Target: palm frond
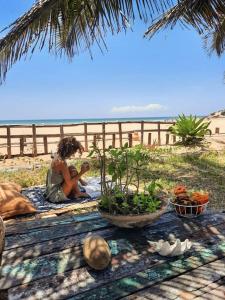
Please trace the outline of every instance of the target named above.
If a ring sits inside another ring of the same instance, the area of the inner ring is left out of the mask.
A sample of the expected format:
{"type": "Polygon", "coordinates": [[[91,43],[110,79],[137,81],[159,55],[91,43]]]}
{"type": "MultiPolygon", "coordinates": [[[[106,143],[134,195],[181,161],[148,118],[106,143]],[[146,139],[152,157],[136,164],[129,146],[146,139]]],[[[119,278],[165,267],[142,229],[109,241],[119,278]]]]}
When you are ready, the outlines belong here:
{"type": "Polygon", "coordinates": [[[49,52],[53,52],[56,55],[66,54],[70,58],[84,49],[90,49],[91,45],[96,41],[99,45],[103,40],[103,46],[106,32],[117,33],[126,28],[124,21],[125,19],[133,22],[137,14],[139,18],[145,21],[153,19],[156,13],[161,13],[172,7],[174,0],[78,0],[37,0],[31,9],[5,29],[9,31],[4,38],[0,39],[0,80],[4,80],[7,72],[11,66],[23,56],[29,53],[32,54],[37,48],[40,50],[47,46],[49,52]]]}
{"type": "Polygon", "coordinates": [[[145,37],[149,37],[150,38],[161,29],[172,28],[178,23],[185,26],[191,26],[195,28],[199,33],[205,35],[206,39],[210,40],[210,47],[211,51],[216,51],[220,55],[224,51],[225,47],[225,0],[181,0],[173,7],[157,19],[152,24],[145,33],[145,37]]]}
{"type": "Polygon", "coordinates": [[[217,52],[218,56],[220,56],[225,50],[225,16],[223,20],[221,20],[221,24],[217,26],[217,29],[209,32],[209,33],[206,34],[204,38],[206,47],[209,51],[211,53],[215,51],[217,52]]]}

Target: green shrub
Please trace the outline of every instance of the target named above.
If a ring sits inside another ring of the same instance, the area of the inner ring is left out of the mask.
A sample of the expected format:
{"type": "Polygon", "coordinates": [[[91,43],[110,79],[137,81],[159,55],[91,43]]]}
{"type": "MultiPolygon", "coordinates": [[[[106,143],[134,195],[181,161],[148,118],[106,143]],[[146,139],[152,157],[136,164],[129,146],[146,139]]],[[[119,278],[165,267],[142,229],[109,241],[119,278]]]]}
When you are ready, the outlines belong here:
{"type": "Polygon", "coordinates": [[[90,153],[89,156],[98,158],[100,164],[101,182],[101,189],[102,195],[99,204],[100,209],[113,214],[120,214],[124,215],[131,214],[151,213],[159,209],[162,203],[158,196],[158,191],[163,188],[155,181],[144,180],[149,172],[150,164],[153,158],[153,153],[143,146],[139,145],[129,149],[127,142],[125,145],[118,149],[110,147],[104,151],[100,149],[94,144],[93,149],[90,153]],[[145,188],[144,192],[140,192],[140,186],[143,182],[145,188]]]}
{"type": "Polygon", "coordinates": [[[205,123],[204,118],[199,118],[195,116],[189,115],[191,116],[186,116],[183,114],[178,116],[178,118],[175,124],[169,128],[169,131],[173,134],[181,138],[181,139],[180,143],[184,145],[193,145],[198,144],[203,141],[205,135],[210,134],[211,134],[211,132],[209,128],[210,122],[206,122],[205,123]]]}

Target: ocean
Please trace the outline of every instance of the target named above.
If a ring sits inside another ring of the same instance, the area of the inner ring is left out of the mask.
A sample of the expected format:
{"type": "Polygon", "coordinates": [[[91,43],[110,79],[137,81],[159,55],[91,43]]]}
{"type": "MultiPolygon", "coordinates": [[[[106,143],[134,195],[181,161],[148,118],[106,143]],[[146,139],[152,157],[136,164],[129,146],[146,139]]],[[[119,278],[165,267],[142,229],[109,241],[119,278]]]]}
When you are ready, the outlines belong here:
{"type": "Polygon", "coordinates": [[[0,120],[0,125],[26,125],[35,124],[40,125],[61,124],[65,124],[82,123],[86,122],[90,123],[101,122],[113,122],[122,121],[120,122],[127,121],[167,121],[176,119],[176,117],[172,116],[167,116],[163,117],[154,117],[124,118],[107,118],[79,119],[42,119],[22,120],[0,120]]]}

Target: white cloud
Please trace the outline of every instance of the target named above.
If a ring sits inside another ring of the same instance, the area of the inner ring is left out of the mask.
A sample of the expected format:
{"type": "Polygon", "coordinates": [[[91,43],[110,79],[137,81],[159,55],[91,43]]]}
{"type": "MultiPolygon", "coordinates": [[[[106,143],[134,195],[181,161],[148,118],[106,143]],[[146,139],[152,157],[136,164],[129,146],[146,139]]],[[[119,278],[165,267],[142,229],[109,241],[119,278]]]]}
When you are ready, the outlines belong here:
{"type": "Polygon", "coordinates": [[[112,108],[111,112],[116,113],[125,113],[132,112],[130,113],[143,112],[147,112],[162,111],[166,110],[166,106],[160,105],[162,104],[158,104],[154,103],[156,104],[149,104],[141,106],[136,105],[120,106],[116,106],[112,108]]]}

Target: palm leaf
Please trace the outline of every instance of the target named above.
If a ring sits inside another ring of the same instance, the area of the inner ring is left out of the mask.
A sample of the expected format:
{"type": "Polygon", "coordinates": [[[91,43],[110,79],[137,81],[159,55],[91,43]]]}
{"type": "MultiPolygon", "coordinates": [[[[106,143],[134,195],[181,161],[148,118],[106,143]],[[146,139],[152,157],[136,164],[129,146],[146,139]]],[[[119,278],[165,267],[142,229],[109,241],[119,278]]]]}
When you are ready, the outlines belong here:
{"type": "Polygon", "coordinates": [[[160,30],[168,27],[172,29],[177,23],[179,23],[184,26],[191,26],[195,28],[200,34],[204,34],[206,40],[209,40],[210,47],[209,47],[211,51],[216,51],[220,55],[225,49],[225,0],[181,0],[173,7],[153,22],[153,23],[148,29],[145,34],[145,36],[150,38],[156,33],[160,30]]]}
{"type": "Polygon", "coordinates": [[[8,32],[5,37],[0,40],[0,80],[4,79],[9,68],[24,55],[31,54],[38,48],[40,50],[47,46],[49,52],[53,52],[56,56],[65,54],[70,58],[81,51],[86,49],[90,49],[94,41],[99,45],[105,46],[104,41],[105,34],[109,31],[112,33],[117,33],[126,28],[125,21],[133,22],[136,16],[145,21],[153,19],[156,14],[164,12],[173,5],[173,0],[78,0],[37,0],[31,9],[6,28],[8,32]]]}
{"type": "Polygon", "coordinates": [[[219,56],[225,51],[225,16],[224,18],[215,30],[209,31],[209,33],[205,35],[206,48],[209,49],[210,52],[216,51],[219,56]]]}

